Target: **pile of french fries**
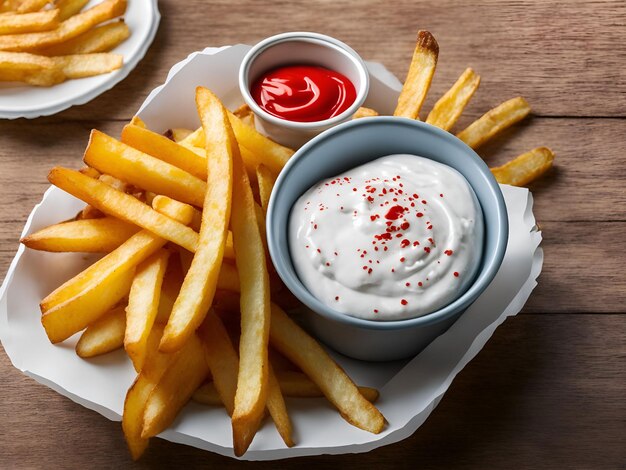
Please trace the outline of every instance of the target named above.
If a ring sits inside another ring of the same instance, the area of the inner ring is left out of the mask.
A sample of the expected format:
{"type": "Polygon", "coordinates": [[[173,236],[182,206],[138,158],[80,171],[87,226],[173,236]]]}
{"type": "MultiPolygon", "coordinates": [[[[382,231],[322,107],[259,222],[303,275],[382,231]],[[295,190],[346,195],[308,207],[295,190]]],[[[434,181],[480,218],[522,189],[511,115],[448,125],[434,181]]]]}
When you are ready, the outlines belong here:
{"type": "Polygon", "coordinates": [[[126,12],[127,0],[106,0],[82,12],[89,0],[1,0],[0,5],[0,82],[20,82],[35,86],[52,86],[70,79],[82,78],[107,73],[123,67],[123,56],[109,52],[131,35],[129,29],[122,19],[115,20],[126,12]]]}
{"type": "MultiPolygon", "coordinates": [[[[200,87],[196,91],[196,106],[202,126],[198,130],[171,128],[164,135],[151,131],[137,116],[122,130],[121,141],[94,129],[82,159],[87,166],[79,171],[54,167],[48,181],[88,204],[73,220],[48,227],[21,239],[28,248],[47,251],[104,253],[103,257],[41,300],[42,323],[51,342],[59,343],[82,331],[75,348],[78,355],[86,359],[124,347],[138,375],[126,396],[122,425],[133,458],[138,459],[148,446],[148,439],[165,430],[190,399],[209,405],[223,406],[232,419],[234,453],[240,457],[250,445],[266,413],[270,416],[287,447],[294,445],[292,427],[283,396],[326,397],[349,423],[372,433],[381,433],[386,421],[374,404],[379,395],[375,389],[356,386],[320,345],[284,312],[297,304],[273,271],[266,249],[265,216],[275,179],[294,151],[276,143],[254,130],[254,116],[246,105],[230,113],[210,90],[200,87]]],[[[420,31],[409,73],[401,93],[395,115],[418,119],[437,64],[438,46],[431,33],[420,31]]],[[[474,149],[529,114],[529,106],[523,98],[514,98],[493,109],[456,135],[474,149]]],[[[436,104],[425,121],[449,132],[479,86],[480,78],[469,68],[436,104]]],[[[551,167],[553,155],[549,149],[537,148],[492,171],[500,183],[520,185],[528,183],[551,167]]],[[[354,118],[378,115],[375,110],[360,108],[354,118]]]]}

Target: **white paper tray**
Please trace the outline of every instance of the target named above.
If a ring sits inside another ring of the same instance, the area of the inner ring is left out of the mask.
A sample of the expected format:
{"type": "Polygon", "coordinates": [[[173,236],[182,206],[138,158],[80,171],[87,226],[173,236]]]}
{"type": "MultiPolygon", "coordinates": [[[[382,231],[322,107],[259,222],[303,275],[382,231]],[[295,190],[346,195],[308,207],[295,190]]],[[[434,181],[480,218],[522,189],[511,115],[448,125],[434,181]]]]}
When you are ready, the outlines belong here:
{"type": "MultiPolygon", "coordinates": [[[[491,285],[451,328],[411,361],[380,364],[366,363],[333,354],[358,385],[375,386],[382,392],[377,405],[389,422],[382,434],[374,435],[348,425],[324,399],[286,399],[294,425],[297,447],[286,448],[271,422],[266,420],[243,460],[269,460],[298,456],[363,452],[404,439],[416,431],[437,405],[457,374],[479,352],[498,326],[509,316],[516,315],[521,309],[535,286],[543,261],[540,232],[536,231],[531,195],[527,189],[502,186],[509,215],[510,236],[506,254],[501,268],[491,285]]],[[[88,408],[92,409],[113,420],[120,420],[125,393],[135,376],[131,363],[122,351],[89,360],[80,359],[73,351],[78,335],[59,345],[50,344],[41,325],[38,304],[41,298],[93,261],[93,256],[38,252],[20,246],[0,290],[0,339],[13,364],[29,376],[88,408]]],[[[250,46],[239,45],[195,53],[172,68],[165,84],[152,92],[138,113],[148,126],[158,131],[171,127],[194,127],[199,125],[194,104],[194,87],[201,85],[211,88],[232,108],[241,104],[236,78],[238,64],[250,46]]],[[[161,434],[162,438],[233,457],[230,419],[223,409],[189,403],[170,429],[161,434]]],[[[22,237],[45,226],[73,216],[84,204],[56,188],[50,188],[30,215],[22,237]]],[[[400,83],[381,64],[368,64],[373,78],[367,105],[384,113],[392,112],[400,83]]]]}

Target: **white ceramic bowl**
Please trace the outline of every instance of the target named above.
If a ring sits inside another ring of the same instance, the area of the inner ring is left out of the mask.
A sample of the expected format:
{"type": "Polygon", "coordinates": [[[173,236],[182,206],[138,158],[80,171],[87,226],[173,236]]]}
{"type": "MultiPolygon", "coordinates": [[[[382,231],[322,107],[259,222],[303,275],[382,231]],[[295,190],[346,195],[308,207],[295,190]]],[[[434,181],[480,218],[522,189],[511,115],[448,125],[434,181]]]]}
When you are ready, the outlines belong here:
{"type": "Polygon", "coordinates": [[[256,115],[255,121],[257,129],[281,144],[294,148],[298,148],[322,131],[350,119],[366,99],[369,88],[369,74],[363,61],[357,53],[343,42],[322,34],[307,32],[289,32],[270,37],[258,43],[245,56],[241,64],[239,74],[239,87],[244,100],[256,115]],[[322,121],[308,122],[295,122],[279,118],[268,113],[259,106],[251,95],[250,87],[261,74],[277,67],[295,64],[317,65],[343,74],[354,84],[356,91],[356,98],[349,108],[337,116],[322,121]]]}
{"type": "Polygon", "coordinates": [[[508,239],[508,217],[502,192],[488,167],[472,149],[453,135],[436,127],[419,121],[389,116],[379,116],[345,123],[323,133],[305,145],[293,155],[279,176],[273,189],[267,214],[267,236],[270,255],[277,272],[291,292],[307,307],[300,312],[302,323],[321,340],[339,352],[354,358],[371,361],[394,360],[413,356],[450,327],[490,284],[502,263],[508,239]],[[289,218],[292,206],[303,193],[320,181],[386,155],[405,153],[419,155],[452,167],[465,177],[474,191],[482,210],[485,229],[483,255],[477,276],[465,292],[449,304],[432,313],[411,319],[391,321],[378,321],[356,318],[334,310],[317,299],[308,291],[298,277],[291,258],[288,237],[289,218]]]}

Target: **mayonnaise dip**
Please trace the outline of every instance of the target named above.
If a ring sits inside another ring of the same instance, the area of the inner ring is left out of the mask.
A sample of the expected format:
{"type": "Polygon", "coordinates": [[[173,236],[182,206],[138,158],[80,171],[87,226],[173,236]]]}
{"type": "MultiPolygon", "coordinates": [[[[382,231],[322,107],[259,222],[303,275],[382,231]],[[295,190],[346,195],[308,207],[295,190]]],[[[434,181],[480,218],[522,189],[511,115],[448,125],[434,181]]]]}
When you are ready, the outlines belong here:
{"type": "Polygon", "coordinates": [[[471,284],[478,270],[482,254],[484,226],[480,206],[472,189],[464,177],[451,167],[415,155],[392,155],[383,157],[321,182],[302,195],[292,208],[289,223],[289,241],[292,260],[300,280],[313,296],[334,310],[356,317],[379,321],[408,319],[436,311],[458,298],[471,284]]]}

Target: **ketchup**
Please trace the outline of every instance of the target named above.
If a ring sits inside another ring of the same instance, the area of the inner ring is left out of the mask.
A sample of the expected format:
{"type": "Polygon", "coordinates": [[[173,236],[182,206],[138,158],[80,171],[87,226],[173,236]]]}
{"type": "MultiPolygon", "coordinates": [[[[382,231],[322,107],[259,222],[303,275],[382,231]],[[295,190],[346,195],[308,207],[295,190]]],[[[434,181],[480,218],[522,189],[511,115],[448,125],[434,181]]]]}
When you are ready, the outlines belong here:
{"type": "Polygon", "coordinates": [[[272,115],[286,120],[300,122],[314,122],[329,119],[340,114],[350,107],[356,98],[356,91],[354,86],[348,78],[337,72],[319,66],[303,65],[293,65],[273,69],[259,77],[253,84],[251,88],[252,96],[259,106],[272,115]]]}

